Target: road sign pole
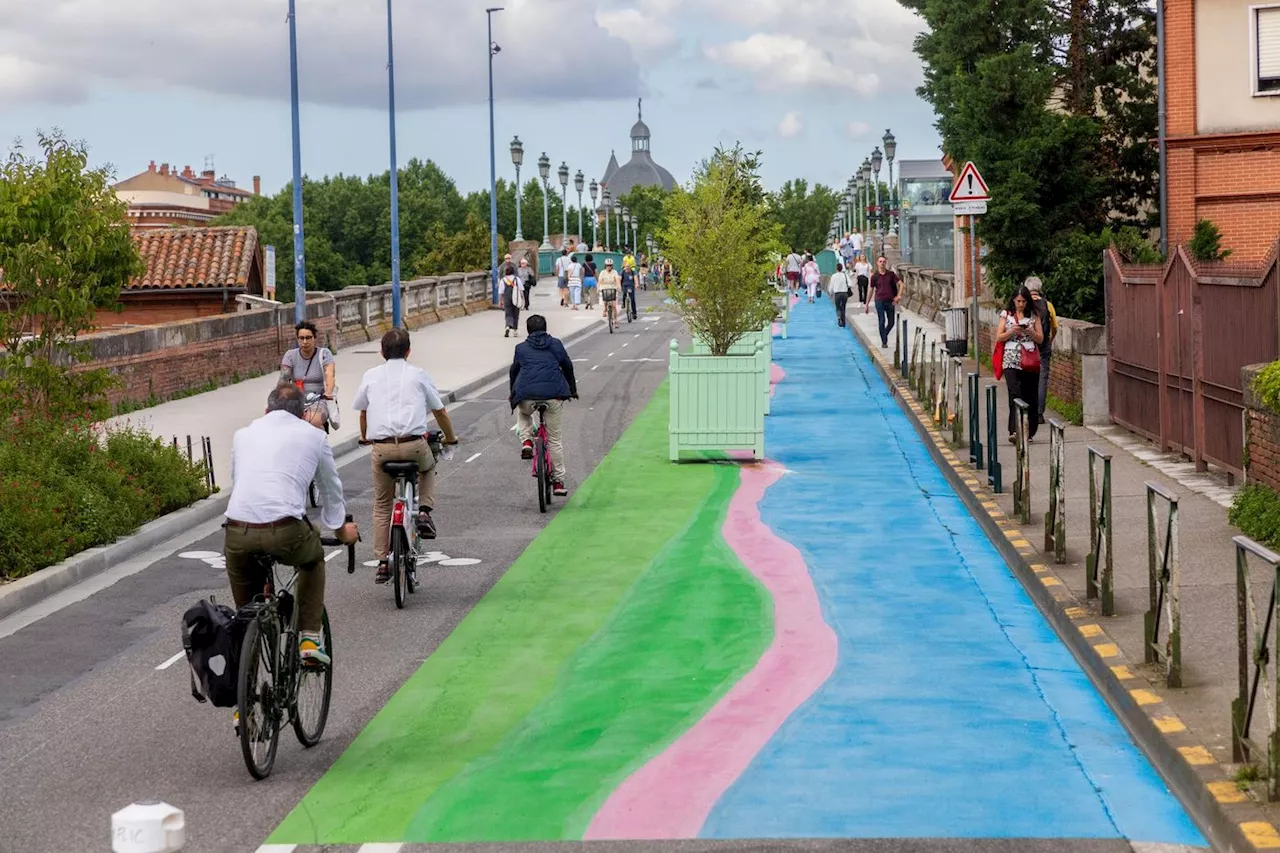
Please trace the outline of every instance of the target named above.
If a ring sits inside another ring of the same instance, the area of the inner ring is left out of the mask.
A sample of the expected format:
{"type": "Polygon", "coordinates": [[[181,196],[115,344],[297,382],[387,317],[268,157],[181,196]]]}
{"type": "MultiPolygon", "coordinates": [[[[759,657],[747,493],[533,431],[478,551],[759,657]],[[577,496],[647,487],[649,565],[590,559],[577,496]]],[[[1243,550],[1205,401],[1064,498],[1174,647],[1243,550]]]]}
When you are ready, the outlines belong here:
{"type": "MultiPolygon", "coordinates": [[[[978,265],[978,254],[976,244],[976,216],[986,213],[990,194],[986,184],[974,163],[970,160],[964,166],[956,180],[949,198],[956,216],[969,216],[970,267],[966,278],[973,291],[972,308],[972,321],[975,362],[975,376],[980,370],[979,331],[980,331],[978,290],[979,286],[978,265]]],[[[961,275],[962,287],[966,276],[961,275]]],[[[962,271],[964,266],[962,254],[961,259],[962,271]]]]}

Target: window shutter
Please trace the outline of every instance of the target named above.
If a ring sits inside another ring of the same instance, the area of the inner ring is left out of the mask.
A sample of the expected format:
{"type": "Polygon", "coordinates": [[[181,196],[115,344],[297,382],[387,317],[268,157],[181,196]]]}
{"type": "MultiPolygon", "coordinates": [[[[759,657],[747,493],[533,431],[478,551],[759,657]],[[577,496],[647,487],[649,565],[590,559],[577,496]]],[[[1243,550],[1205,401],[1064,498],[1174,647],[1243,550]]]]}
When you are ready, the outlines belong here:
{"type": "Polygon", "coordinates": [[[1257,52],[1258,58],[1258,76],[1260,81],[1273,80],[1280,80],[1280,7],[1256,9],[1257,52]]]}

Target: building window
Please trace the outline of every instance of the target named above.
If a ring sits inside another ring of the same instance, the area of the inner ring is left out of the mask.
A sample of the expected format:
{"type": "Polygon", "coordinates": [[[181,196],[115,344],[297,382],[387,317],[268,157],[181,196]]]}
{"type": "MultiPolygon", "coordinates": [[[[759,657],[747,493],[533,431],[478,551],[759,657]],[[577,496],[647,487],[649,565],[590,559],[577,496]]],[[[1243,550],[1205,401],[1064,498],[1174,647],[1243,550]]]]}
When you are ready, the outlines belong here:
{"type": "Polygon", "coordinates": [[[1259,95],[1280,95],[1280,6],[1253,7],[1253,44],[1255,59],[1254,94],[1259,95]]]}

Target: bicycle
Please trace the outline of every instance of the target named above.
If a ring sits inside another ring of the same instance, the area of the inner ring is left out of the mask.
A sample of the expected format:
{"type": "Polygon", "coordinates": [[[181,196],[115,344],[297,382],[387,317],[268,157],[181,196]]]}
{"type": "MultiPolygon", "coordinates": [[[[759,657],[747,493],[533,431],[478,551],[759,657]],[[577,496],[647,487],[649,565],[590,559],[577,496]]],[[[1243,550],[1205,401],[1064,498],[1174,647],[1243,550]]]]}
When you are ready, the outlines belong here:
{"type": "Polygon", "coordinates": [[[616,290],[611,289],[602,292],[602,299],[605,305],[607,320],[610,334],[613,334],[617,326],[617,294],[616,290]]]}
{"type": "Polygon", "coordinates": [[[628,323],[633,322],[633,318],[637,314],[636,299],[636,293],[634,287],[630,289],[624,288],[622,294],[622,307],[628,323]],[[630,299],[630,307],[628,310],[628,294],[630,299]]]}
{"type": "MultiPolygon", "coordinates": [[[[382,470],[395,479],[395,494],[390,523],[388,561],[397,609],[403,609],[408,595],[415,593],[417,588],[416,565],[420,542],[416,522],[419,510],[417,489],[419,469],[416,461],[387,461],[382,464],[382,470]]],[[[425,436],[434,459],[448,461],[452,456],[452,448],[446,450],[443,444],[444,433],[434,429],[425,436]]]]}
{"type": "MultiPolygon", "coordinates": [[[[314,392],[307,394],[304,400],[304,411],[310,409],[317,404],[332,398],[328,398],[314,392]]],[[[310,507],[319,509],[320,503],[318,490],[314,481],[311,481],[308,487],[308,498],[310,507]]],[[[323,429],[327,436],[330,432],[330,423],[326,414],[323,429]]]]}
{"type": "MultiPolygon", "coordinates": [[[[311,748],[319,742],[327,721],[332,691],[332,665],[319,666],[303,665],[298,653],[298,615],[292,590],[297,577],[297,571],[282,585],[277,582],[275,559],[262,553],[253,559],[265,580],[263,593],[239,611],[236,620],[244,623],[244,634],[241,641],[237,690],[238,734],[243,758],[250,774],[257,780],[265,779],[273,769],[282,723],[290,722],[302,747],[311,748]],[[305,698],[314,695],[319,706],[313,713],[307,713],[305,698]]],[[[321,616],[324,647],[332,656],[332,636],[327,611],[321,616]]],[[[356,546],[348,544],[348,572],[354,572],[356,546]]],[[[337,538],[321,537],[322,546],[343,545],[337,538]]],[[[354,519],[346,515],[346,523],[354,519]]]]}
{"type": "Polygon", "coordinates": [[[534,412],[537,416],[534,432],[533,474],[537,483],[539,511],[545,514],[552,500],[553,484],[550,452],[545,420],[548,405],[544,400],[534,404],[534,412]]]}

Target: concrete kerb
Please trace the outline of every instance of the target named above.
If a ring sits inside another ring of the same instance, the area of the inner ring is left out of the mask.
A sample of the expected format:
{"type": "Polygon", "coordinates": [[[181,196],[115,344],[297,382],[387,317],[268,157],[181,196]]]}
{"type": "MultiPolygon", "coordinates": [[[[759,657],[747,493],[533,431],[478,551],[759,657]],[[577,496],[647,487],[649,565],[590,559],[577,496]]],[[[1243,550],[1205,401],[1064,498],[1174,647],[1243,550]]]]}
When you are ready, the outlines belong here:
{"type": "MultiPolygon", "coordinates": [[[[224,491],[189,506],[146,523],[135,532],[108,545],[100,546],[81,552],[60,563],[0,587],[0,620],[15,614],[135,556],[174,538],[225,513],[230,494],[224,491]]],[[[503,367],[441,394],[446,404],[455,404],[460,399],[497,381],[507,375],[508,369],[503,367]]],[[[334,443],[332,452],[342,465],[351,460],[343,458],[360,452],[357,435],[334,443]]],[[[567,344],[598,331],[596,323],[565,335],[561,340],[567,344]]]]}
{"type": "Polygon", "coordinates": [[[1217,850],[1249,851],[1280,848],[1280,835],[1246,794],[1236,788],[1234,781],[1160,697],[1153,685],[1138,673],[1089,612],[1048,565],[1033,563],[1036,553],[1014,519],[1007,518],[995,503],[995,497],[952,449],[910,391],[907,381],[884,365],[853,323],[850,331],[888,385],[937,464],[1046,618],[1112,709],[1217,850]]]}

